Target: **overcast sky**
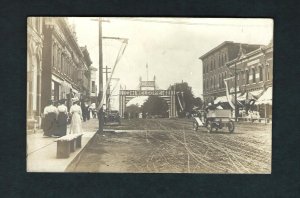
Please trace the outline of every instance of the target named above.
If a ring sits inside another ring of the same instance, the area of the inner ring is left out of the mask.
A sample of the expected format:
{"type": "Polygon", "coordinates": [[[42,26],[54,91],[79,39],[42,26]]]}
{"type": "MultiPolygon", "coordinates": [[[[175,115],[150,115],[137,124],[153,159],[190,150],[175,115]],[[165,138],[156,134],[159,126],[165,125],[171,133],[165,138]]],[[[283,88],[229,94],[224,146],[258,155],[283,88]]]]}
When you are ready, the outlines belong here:
{"type": "MultiPolygon", "coordinates": [[[[114,94],[118,94],[120,84],[128,89],[137,89],[139,82],[139,75],[146,81],[146,64],[148,64],[149,76],[150,81],[155,74],[157,84],[160,89],[167,89],[170,84],[183,81],[188,83],[192,88],[194,95],[202,97],[202,63],[199,57],[218,45],[225,41],[241,42],[251,44],[260,44],[265,45],[269,43],[273,36],[273,21],[269,19],[223,19],[193,18],[102,18],[110,22],[103,22],[102,29],[104,37],[119,37],[128,39],[128,44],[124,54],[117,66],[113,78],[121,78],[114,94]]],[[[93,66],[98,68],[99,65],[98,60],[98,23],[86,17],[69,18],[70,23],[75,24],[79,45],[87,47],[93,62],[93,66]]],[[[103,66],[112,67],[121,46],[121,41],[103,39],[103,66]]],[[[119,98],[115,97],[115,102],[113,106],[117,107],[119,98]]]]}

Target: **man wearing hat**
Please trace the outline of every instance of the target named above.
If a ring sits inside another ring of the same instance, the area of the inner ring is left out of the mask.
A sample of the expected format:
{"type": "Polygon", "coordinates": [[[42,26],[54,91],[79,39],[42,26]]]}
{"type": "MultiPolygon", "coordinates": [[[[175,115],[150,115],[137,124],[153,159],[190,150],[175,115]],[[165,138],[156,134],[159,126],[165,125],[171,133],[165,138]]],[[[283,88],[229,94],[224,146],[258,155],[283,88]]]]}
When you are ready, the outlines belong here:
{"type": "Polygon", "coordinates": [[[56,131],[54,135],[61,137],[62,136],[66,135],[67,130],[68,116],[68,112],[67,108],[65,104],[66,100],[64,99],[62,99],[58,101],[58,105],[59,104],[57,108],[58,112],[57,121],[57,127],[56,131]]]}
{"type": "Polygon", "coordinates": [[[56,120],[58,112],[57,108],[53,105],[53,101],[51,100],[48,101],[48,107],[47,105],[44,109],[43,115],[44,115],[43,121],[42,128],[44,132],[44,136],[50,137],[55,133],[56,129],[56,120]]]}

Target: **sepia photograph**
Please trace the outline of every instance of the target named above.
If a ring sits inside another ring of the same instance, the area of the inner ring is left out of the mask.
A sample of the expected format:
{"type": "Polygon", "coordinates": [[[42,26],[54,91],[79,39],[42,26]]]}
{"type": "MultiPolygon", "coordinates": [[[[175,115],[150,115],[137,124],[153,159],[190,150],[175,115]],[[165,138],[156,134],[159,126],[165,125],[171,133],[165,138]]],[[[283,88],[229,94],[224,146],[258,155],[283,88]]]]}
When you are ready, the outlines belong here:
{"type": "Polygon", "coordinates": [[[35,17],[27,17],[27,39],[26,154],[27,172],[92,173],[179,173],[202,174],[272,174],[272,125],[273,93],[273,43],[274,21],[269,18],[186,18],[164,17],[35,17]]]}

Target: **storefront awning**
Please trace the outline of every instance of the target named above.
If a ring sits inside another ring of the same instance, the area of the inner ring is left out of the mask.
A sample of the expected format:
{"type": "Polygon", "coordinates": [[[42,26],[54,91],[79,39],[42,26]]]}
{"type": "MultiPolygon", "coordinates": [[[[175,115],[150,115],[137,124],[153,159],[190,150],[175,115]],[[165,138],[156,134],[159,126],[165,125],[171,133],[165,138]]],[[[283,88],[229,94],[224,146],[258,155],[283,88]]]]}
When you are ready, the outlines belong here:
{"type": "Polygon", "coordinates": [[[258,90],[254,91],[248,92],[248,98],[247,97],[247,93],[242,94],[237,97],[238,101],[244,101],[248,99],[258,99],[262,94],[263,92],[263,90],[258,90]]]}
{"type": "Polygon", "coordinates": [[[258,98],[262,95],[263,91],[264,90],[255,90],[257,91],[252,91],[248,93],[256,98],[258,98]]]}
{"type": "Polygon", "coordinates": [[[263,94],[256,102],[255,104],[259,105],[260,104],[267,104],[272,105],[272,87],[269,87],[263,94]]]}
{"type": "Polygon", "coordinates": [[[237,98],[238,101],[245,101],[246,99],[246,97],[247,93],[243,93],[245,94],[240,94],[237,98]]]}
{"type": "Polygon", "coordinates": [[[225,102],[229,102],[228,101],[226,96],[222,96],[217,98],[214,100],[215,105],[216,104],[220,102],[223,103],[225,102]]]}

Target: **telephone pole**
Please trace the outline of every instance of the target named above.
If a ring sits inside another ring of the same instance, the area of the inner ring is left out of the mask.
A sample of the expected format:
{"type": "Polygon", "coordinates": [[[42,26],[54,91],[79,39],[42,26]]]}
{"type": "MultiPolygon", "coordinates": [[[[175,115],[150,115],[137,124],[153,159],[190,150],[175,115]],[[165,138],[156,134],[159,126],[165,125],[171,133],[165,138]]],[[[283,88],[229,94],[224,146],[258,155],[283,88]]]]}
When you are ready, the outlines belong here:
{"type": "Polygon", "coordinates": [[[103,60],[102,43],[102,18],[100,17],[98,18],[99,24],[99,90],[98,101],[98,105],[101,105],[98,109],[99,110],[98,113],[99,127],[98,132],[101,133],[103,132],[104,119],[103,104],[102,106],[101,103],[103,96],[103,60]]]}
{"type": "Polygon", "coordinates": [[[98,116],[99,124],[98,133],[99,133],[103,132],[104,120],[103,104],[101,104],[101,103],[103,96],[103,61],[102,42],[102,22],[110,22],[108,21],[103,21],[101,17],[100,17],[96,19],[90,19],[98,22],[99,34],[98,32],[99,40],[99,90],[97,102],[98,116]]]}

